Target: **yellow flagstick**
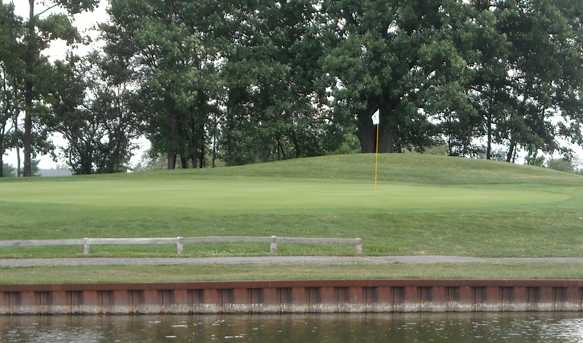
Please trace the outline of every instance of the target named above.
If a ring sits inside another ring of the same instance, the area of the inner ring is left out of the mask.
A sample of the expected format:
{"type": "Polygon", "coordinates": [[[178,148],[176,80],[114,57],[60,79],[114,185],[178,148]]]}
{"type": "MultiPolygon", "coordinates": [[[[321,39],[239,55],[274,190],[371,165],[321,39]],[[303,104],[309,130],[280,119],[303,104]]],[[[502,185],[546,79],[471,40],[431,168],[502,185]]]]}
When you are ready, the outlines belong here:
{"type": "Polygon", "coordinates": [[[377,191],[378,189],[378,180],[379,158],[379,150],[380,144],[379,137],[380,115],[380,110],[378,110],[373,114],[372,119],[374,125],[375,125],[376,129],[375,150],[375,158],[374,179],[374,190],[377,191]]]}
{"type": "Polygon", "coordinates": [[[377,123],[376,128],[376,143],[375,162],[375,169],[374,184],[374,188],[376,192],[378,189],[378,178],[379,158],[379,126],[377,123]]]}

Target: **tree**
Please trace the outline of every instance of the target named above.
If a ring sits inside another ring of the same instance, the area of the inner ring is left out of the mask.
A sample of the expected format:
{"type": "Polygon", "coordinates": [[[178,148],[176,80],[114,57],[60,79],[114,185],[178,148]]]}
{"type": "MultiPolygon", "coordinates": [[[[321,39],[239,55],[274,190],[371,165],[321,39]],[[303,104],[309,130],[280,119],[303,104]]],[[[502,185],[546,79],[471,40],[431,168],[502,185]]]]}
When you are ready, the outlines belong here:
{"type": "MultiPolygon", "coordinates": [[[[470,2],[480,26],[475,30],[479,33],[474,40],[474,48],[479,57],[475,62],[474,78],[471,84],[472,94],[476,107],[481,114],[487,143],[486,158],[492,158],[492,143],[507,144],[506,162],[513,161],[520,146],[526,148],[535,160],[537,149],[547,152],[558,151],[560,144],[557,138],[562,137],[578,145],[582,142],[580,129],[582,100],[579,96],[582,84],[581,36],[576,19],[569,22],[575,2],[569,2],[570,6],[561,8],[562,1],[528,1],[524,0],[500,2],[478,0],[470,2]],[[563,122],[557,125],[553,123],[557,116],[563,116],[563,122]]],[[[581,11],[580,3],[577,7],[581,11]]]]}
{"type": "Polygon", "coordinates": [[[23,84],[10,89],[24,89],[26,114],[24,142],[27,152],[38,151],[48,128],[63,134],[70,143],[64,152],[77,174],[122,170],[131,153],[131,138],[141,132],[152,142],[151,153],[170,169],[206,166],[221,157],[227,165],[283,159],[352,150],[355,133],[362,152],[376,151],[374,129],[370,117],[378,108],[381,113],[381,152],[421,151],[433,145],[446,145],[448,154],[515,161],[519,151],[527,151],[529,163],[540,163],[540,154],[559,151],[568,156],[563,141],[583,145],[583,25],[583,5],[570,0],[524,0],[502,1],[480,0],[393,0],[199,1],[177,0],[112,0],[108,9],[112,21],[101,26],[105,50],[86,60],[71,59],[51,66],[39,53],[56,37],[78,42],[79,36],[70,23],[70,14],[93,7],[94,1],[52,1],[53,5],[67,10],[67,15],[53,16],[31,15],[23,42],[27,49],[20,60],[28,62],[23,84]]]}
{"type": "MultiPolygon", "coordinates": [[[[0,166],[3,166],[3,156],[8,149],[17,144],[16,127],[12,120],[17,117],[20,111],[20,85],[22,67],[19,62],[20,45],[17,40],[21,27],[21,23],[14,14],[14,9],[12,5],[5,5],[0,2],[0,166]]],[[[4,173],[4,168],[0,168],[0,178],[4,173]]]]}
{"type": "Polygon", "coordinates": [[[464,92],[463,81],[466,63],[456,47],[453,38],[464,22],[463,5],[458,1],[404,1],[348,0],[344,1],[324,1],[324,8],[330,17],[334,45],[326,62],[326,68],[336,79],[335,95],[338,106],[348,108],[351,113],[356,113],[355,120],[363,152],[375,152],[374,130],[370,117],[376,110],[380,108],[381,152],[398,152],[404,149],[420,149],[431,144],[436,135],[434,124],[428,121],[429,116],[444,111],[443,103],[429,99],[440,95],[445,88],[450,92],[454,92],[456,98],[464,98],[456,94],[464,92]]]}
{"type": "Polygon", "coordinates": [[[167,155],[168,169],[175,169],[178,155],[180,155],[183,167],[187,165],[188,158],[191,158],[193,167],[198,164],[200,154],[204,151],[205,131],[208,115],[212,108],[213,92],[220,87],[214,79],[215,65],[218,53],[212,43],[212,31],[216,29],[222,19],[218,1],[201,1],[197,2],[177,0],[168,1],[156,0],[139,1],[129,0],[112,1],[109,11],[112,18],[111,24],[101,25],[107,45],[106,50],[107,54],[124,61],[126,66],[136,76],[142,106],[136,109],[142,116],[146,134],[153,144],[153,151],[158,152],[165,151],[167,155]]]}
{"type": "Polygon", "coordinates": [[[0,173],[0,177],[14,177],[15,175],[15,169],[11,165],[4,163],[0,165],[1,167],[0,173]]]}
{"type": "MultiPolygon", "coordinates": [[[[16,97],[18,90],[14,82],[14,78],[8,74],[5,66],[0,60],[0,165],[3,165],[3,157],[7,150],[16,144],[15,128],[10,126],[14,117],[18,115],[18,110],[16,97]]],[[[3,170],[0,170],[0,177],[4,176],[3,174],[3,170]]]]}
{"type": "Polygon", "coordinates": [[[130,141],[138,135],[136,114],[129,109],[134,95],[126,83],[118,83],[117,78],[108,76],[106,69],[112,68],[104,58],[95,52],[84,59],[71,55],[63,62],[59,61],[54,64],[51,79],[53,83],[45,98],[50,106],[51,119],[47,121],[52,130],[61,134],[67,141],[67,146],[62,149],[68,164],[76,174],[110,173],[126,171],[133,147],[130,141]]]}
{"type": "Polygon", "coordinates": [[[316,1],[308,0],[289,2],[259,2],[171,1],[150,0],[143,2],[120,0],[112,2],[110,10],[113,22],[103,26],[107,54],[123,60],[136,78],[142,106],[135,109],[143,117],[144,131],[151,142],[153,154],[167,153],[168,168],[174,168],[179,156],[182,168],[204,166],[207,150],[212,149],[213,162],[220,153],[228,164],[235,164],[320,154],[326,151],[332,151],[340,144],[343,132],[326,106],[326,85],[321,67],[324,50],[319,31],[322,20],[316,1]]]}
{"type": "Polygon", "coordinates": [[[235,164],[316,155],[335,150],[341,143],[342,135],[327,104],[326,91],[326,76],[321,67],[325,54],[324,43],[321,37],[321,26],[325,19],[318,7],[319,2],[312,0],[288,1],[262,1],[247,3],[241,2],[238,7],[231,9],[233,20],[231,42],[225,55],[226,62],[223,71],[227,96],[224,142],[225,161],[229,164],[235,164]]]}
{"type": "MultiPolygon", "coordinates": [[[[484,151],[473,146],[472,140],[477,137],[485,136],[486,145],[485,152],[486,159],[491,159],[493,155],[493,144],[500,141],[497,126],[503,120],[503,116],[511,111],[507,91],[510,65],[509,60],[511,45],[507,40],[505,35],[498,29],[496,14],[492,10],[491,1],[475,0],[468,4],[468,16],[474,20],[467,27],[464,51],[468,63],[474,67],[470,70],[470,77],[467,83],[468,95],[476,114],[472,122],[458,121],[462,124],[462,128],[473,133],[466,142],[467,146],[472,146],[469,150],[478,154],[484,151]]],[[[464,149],[461,155],[468,155],[468,150],[464,149]]]]}
{"type": "Polygon", "coordinates": [[[29,0],[29,14],[25,24],[26,30],[23,41],[25,45],[23,59],[25,67],[24,86],[24,108],[25,112],[23,142],[24,150],[24,176],[32,176],[32,161],[34,146],[33,122],[38,120],[38,110],[35,106],[35,100],[39,100],[40,90],[39,83],[44,80],[42,76],[48,62],[40,53],[50,45],[51,41],[62,39],[70,43],[80,40],[80,36],[71,23],[71,16],[86,10],[92,10],[99,0],[29,0]],[[55,8],[59,8],[66,13],[45,15],[55,8]],[[40,3],[47,7],[43,10],[37,13],[37,7],[40,3]]]}

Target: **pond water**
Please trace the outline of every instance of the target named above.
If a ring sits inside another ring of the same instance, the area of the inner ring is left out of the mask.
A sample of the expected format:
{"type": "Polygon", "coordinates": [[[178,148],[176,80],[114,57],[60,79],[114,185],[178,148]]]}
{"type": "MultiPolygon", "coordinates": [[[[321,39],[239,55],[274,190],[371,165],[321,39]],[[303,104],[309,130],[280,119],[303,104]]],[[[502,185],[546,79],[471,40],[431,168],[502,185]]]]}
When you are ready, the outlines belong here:
{"type": "Polygon", "coordinates": [[[357,342],[410,343],[443,342],[466,343],[474,342],[549,343],[583,342],[583,314],[418,314],[396,315],[387,314],[361,315],[311,315],[199,316],[40,316],[0,317],[0,342],[12,343],[95,342],[138,342],[142,343],[159,342],[250,342],[273,343],[357,342]]]}

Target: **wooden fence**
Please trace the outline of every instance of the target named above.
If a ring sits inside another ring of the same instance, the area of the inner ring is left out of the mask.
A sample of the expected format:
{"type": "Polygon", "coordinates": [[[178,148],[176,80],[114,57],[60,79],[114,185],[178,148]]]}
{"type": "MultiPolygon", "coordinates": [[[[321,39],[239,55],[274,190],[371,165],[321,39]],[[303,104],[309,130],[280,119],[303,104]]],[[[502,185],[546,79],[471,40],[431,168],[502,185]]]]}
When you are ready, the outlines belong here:
{"type": "Polygon", "coordinates": [[[358,238],[353,239],[339,238],[317,238],[295,237],[283,237],[273,236],[269,237],[261,236],[217,236],[195,237],[179,237],[169,238],[91,238],[75,239],[53,240],[12,240],[0,241],[0,247],[36,247],[59,246],[81,246],[84,255],[89,255],[91,250],[91,246],[106,245],[176,245],[176,254],[181,255],[184,249],[184,245],[190,244],[219,243],[262,243],[269,244],[271,254],[276,254],[280,244],[323,245],[349,245],[353,246],[357,255],[362,255],[363,251],[363,244],[362,239],[358,238]]]}

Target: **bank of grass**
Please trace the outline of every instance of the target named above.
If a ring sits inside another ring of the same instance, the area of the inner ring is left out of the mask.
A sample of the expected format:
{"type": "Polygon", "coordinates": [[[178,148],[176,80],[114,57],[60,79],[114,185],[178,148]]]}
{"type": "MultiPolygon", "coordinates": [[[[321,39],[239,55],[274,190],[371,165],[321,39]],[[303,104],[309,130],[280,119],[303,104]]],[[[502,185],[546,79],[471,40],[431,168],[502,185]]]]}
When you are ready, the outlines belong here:
{"type": "MultiPolygon", "coordinates": [[[[553,256],[583,256],[583,177],[540,168],[517,166],[504,163],[412,154],[382,156],[381,187],[375,192],[371,184],[373,155],[331,156],[225,168],[63,178],[0,181],[0,240],[23,239],[56,239],[94,237],[157,237],[227,235],[291,236],[363,238],[366,255],[553,256]]],[[[267,246],[256,244],[186,246],[185,256],[239,256],[266,255],[269,250],[267,246]]],[[[118,256],[174,256],[173,247],[94,247],[93,256],[111,257],[118,256]]],[[[80,257],[80,247],[56,248],[0,249],[0,257],[80,257]]],[[[280,246],[281,255],[351,255],[354,251],[345,247],[280,246]]]]}
{"type": "Polygon", "coordinates": [[[0,283],[4,285],[45,284],[84,284],[107,283],[157,283],[268,280],[349,280],[396,279],[578,279],[583,278],[582,264],[524,263],[490,264],[484,263],[465,263],[461,264],[398,264],[376,265],[359,264],[349,265],[319,265],[315,266],[303,265],[267,266],[247,265],[231,266],[227,265],[193,266],[113,266],[53,267],[17,268],[0,269],[0,283]]]}

